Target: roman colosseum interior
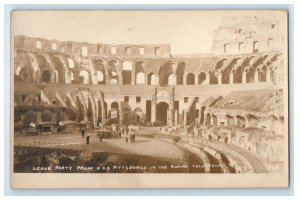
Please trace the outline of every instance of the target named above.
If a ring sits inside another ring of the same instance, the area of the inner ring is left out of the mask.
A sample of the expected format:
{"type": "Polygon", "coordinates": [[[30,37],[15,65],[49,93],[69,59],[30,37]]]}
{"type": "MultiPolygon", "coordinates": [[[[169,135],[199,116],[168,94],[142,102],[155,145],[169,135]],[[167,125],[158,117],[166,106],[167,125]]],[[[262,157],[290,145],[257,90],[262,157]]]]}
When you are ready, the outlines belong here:
{"type": "Polygon", "coordinates": [[[259,154],[275,161],[282,161],[284,131],[284,70],[287,66],[285,47],[287,40],[284,34],[284,28],[280,20],[257,17],[234,18],[224,19],[214,34],[214,39],[211,51],[206,54],[196,55],[176,56],[172,55],[170,45],[166,44],[141,45],[113,45],[109,44],[50,40],[41,38],[34,38],[21,35],[14,37],[14,88],[15,134],[23,134],[24,128],[31,122],[37,123],[51,122],[57,126],[62,121],[90,121],[93,128],[108,124],[116,123],[130,125],[152,126],[156,124],[163,124],[175,131],[195,132],[202,137],[213,140],[225,141],[259,154]]]}

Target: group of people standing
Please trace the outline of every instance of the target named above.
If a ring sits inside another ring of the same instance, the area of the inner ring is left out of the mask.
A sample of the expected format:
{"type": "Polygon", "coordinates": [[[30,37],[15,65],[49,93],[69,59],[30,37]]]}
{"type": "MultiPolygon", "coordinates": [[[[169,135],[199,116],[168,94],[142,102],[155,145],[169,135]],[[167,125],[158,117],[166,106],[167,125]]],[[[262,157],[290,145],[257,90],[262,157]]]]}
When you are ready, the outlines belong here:
{"type": "Polygon", "coordinates": [[[97,135],[100,139],[100,137],[106,139],[117,139],[121,138],[122,133],[121,130],[115,131],[104,129],[100,129],[102,130],[99,130],[97,135]]]}
{"type": "MultiPolygon", "coordinates": [[[[103,129],[99,129],[96,137],[102,142],[104,138],[105,139],[120,139],[123,135],[127,136],[125,138],[125,140],[128,144],[128,138],[131,144],[135,142],[136,134],[133,133],[129,133],[129,129],[127,128],[125,128],[117,130],[109,130],[111,129],[101,128],[103,129]]],[[[84,138],[86,133],[86,128],[85,126],[81,126],[80,131],[81,129],[81,134],[82,138],[84,138]]],[[[90,139],[90,135],[86,136],[86,143],[89,144],[90,139]]]]}

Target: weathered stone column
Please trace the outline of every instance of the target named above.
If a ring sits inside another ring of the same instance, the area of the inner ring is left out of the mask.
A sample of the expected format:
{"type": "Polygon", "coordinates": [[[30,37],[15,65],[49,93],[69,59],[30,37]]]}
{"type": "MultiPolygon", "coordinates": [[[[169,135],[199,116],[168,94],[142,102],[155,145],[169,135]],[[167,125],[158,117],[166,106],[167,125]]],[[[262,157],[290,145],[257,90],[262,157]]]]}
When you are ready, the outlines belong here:
{"type": "Polygon", "coordinates": [[[234,120],[234,125],[238,125],[238,121],[237,116],[233,116],[234,120]]]}
{"type": "Polygon", "coordinates": [[[208,73],[207,75],[206,84],[209,85],[210,83],[210,74],[208,73]]]}
{"type": "Polygon", "coordinates": [[[122,124],[123,118],[123,113],[122,109],[120,105],[121,105],[121,102],[117,102],[119,103],[119,124],[122,124]]]}
{"type": "Polygon", "coordinates": [[[245,128],[249,126],[249,121],[247,117],[245,115],[244,119],[245,117],[245,128]]]}
{"type": "Polygon", "coordinates": [[[256,71],[254,73],[254,82],[257,83],[258,81],[258,77],[259,73],[260,72],[256,71]]]}
{"type": "Polygon", "coordinates": [[[88,119],[87,113],[87,109],[85,107],[84,110],[84,120],[87,121],[88,119]]]}
{"type": "Polygon", "coordinates": [[[216,116],[216,120],[217,122],[216,123],[217,127],[220,127],[220,119],[219,121],[220,116],[216,115],[214,116],[216,116]]]}
{"type": "Polygon", "coordinates": [[[186,74],[184,74],[183,77],[183,85],[187,85],[186,82],[186,74]]]}
{"type": "Polygon", "coordinates": [[[266,72],[266,82],[271,82],[271,70],[268,69],[266,72]]]}
{"type": "Polygon", "coordinates": [[[226,116],[225,115],[224,126],[228,126],[228,121],[226,116]]]}
{"type": "Polygon", "coordinates": [[[97,116],[98,116],[96,112],[94,110],[93,113],[93,123],[94,127],[98,126],[97,121],[97,116]]]}
{"type": "Polygon", "coordinates": [[[248,74],[244,71],[243,70],[242,77],[242,83],[246,83],[246,74],[248,74]]]}
{"type": "Polygon", "coordinates": [[[99,106],[97,102],[98,102],[98,99],[94,100],[96,101],[95,104],[95,116],[96,126],[100,125],[99,124],[98,122],[99,120],[99,106]]]}
{"type": "Polygon", "coordinates": [[[51,111],[51,122],[55,124],[56,124],[56,112],[58,111],[51,111]]]}
{"type": "Polygon", "coordinates": [[[157,88],[154,88],[154,94],[152,96],[151,111],[151,122],[155,122],[156,120],[156,111],[157,97],[156,98],[157,92],[157,88]]]}
{"type": "Polygon", "coordinates": [[[42,121],[41,118],[41,113],[42,112],[38,111],[36,117],[36,122],[34,123],[38,124],[42,121]]]}
{"type": "Polygon", "coordinates": [[[210,114],[211,118],[210,119],[210,125],[214,125],[214,120],[213,122],[214,118],[212,114],[210,114]]]}
{"type": "Polygon", "coordinates": [[[176,83],[174,85],[178,84],[177,83],[177,76],[178,75],[174,74],[174,80],[172,80],[176,83]]]}
{"type": "Polygon", "coordinates": [[[148,85],[148,78],[146,73],[143,75],[145,76],[144,79],[144,85],[148,85]]]}
{"type": "Polygon", "coordinates": [[[151,113],[151,122],[155,122],[156,120],[156,111],[157,97],[153,95],[152,98],[151,113]]]}
{"type": "Polygon", "coordinates": [[[206,121],[207,123],[206,118],[207,113],[204,109],[203,116],[204,119],[203,120],[203,125],[206,125],[206,121]]]}
{"type": "MultiPolygon", "coordinates": [[[[104,103],[103,106],[101,110],[102,111],[101,116],[102,114],[102,124],[104,125],[106,123],[106,119],[105,110],[104,103]]],[[[101,105],[102,107],[102,104],[101,105]]]]}
{"type": "Polygon", "coordinates": [[[218,84],[222,84],[222,73],[220,71],[218,74],[218,84]]]}
{"type": "Polygon", "coordinates": [[[178,123],[178,110],[175,110],[174,113],[174,125],[177,125],[178,123]]]}
{"type": "Polygon", "coordinates": [[[169,104],[170,113],[171,115],[171,120],[173,126],[174,123],[174,92],[175,88],[173,86],[171,93],[169,104]]]}
{"type": "Polygon", "coordinates": [[[110,80],[110,76],[107,74],[106,73],[105,79],[106,85],[109,85],[110,80]]]}
{"type": "Polygon", "coordinates": [[[183,123],[184,127],[186,127],[187,121],[187,110],[183,110],[183,123]]]}
{"type": "Polygon", "coordinates": [[[233,84],[234,82],[234,73],[232,71],[230,74],[230,84],[233,84]]]}
{"type": "Polygon", "coordinates": [[[136,77],[135,66],[131,72],[131,85],[136,85],[136,77]]]}
{"type": "Polygon", "coordinates": [[[118,85],[123,85],[123,79],[122,72],[119,76],[118,74],[118,85]]]}

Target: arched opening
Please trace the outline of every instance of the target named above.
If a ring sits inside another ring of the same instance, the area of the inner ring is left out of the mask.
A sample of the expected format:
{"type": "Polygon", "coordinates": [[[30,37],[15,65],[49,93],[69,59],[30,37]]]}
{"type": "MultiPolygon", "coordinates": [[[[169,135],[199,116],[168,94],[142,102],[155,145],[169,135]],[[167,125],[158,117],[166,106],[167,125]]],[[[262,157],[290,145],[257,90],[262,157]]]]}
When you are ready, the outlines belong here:
{"type": "Polygon", "coordinates": [[[20,74],[21,69],[22,71],[22,66],[20,65],[16,67],[18,68],[15,69],[15,73],[18,77],[20,74]]]}
{"type": "Polygon", "coordinates": [[[75,80],[74,73],[70,71],[69,70],[70,79],[71,83],[75,80]]]}
{"type": "Polygon", "coordinates": [[[105,66],[104,61],[100,60],[96,60],[94,61],[96,74],[95,73],[96,77],[96,83],[99,84],[105,84],[106,80],[105,75],[105,66]]]}
{"type": "Polygon", "coordinates": [[[177,67],[176,74],[176,81],[177,85],[183,85],[183,77],[185,69],[185,64],[184,62],[180,62],[177,67]]]}
{"type": "Polygon", "coordinates": [[[210,71],[209,74],[210,78],[209,79],[209,84],[218,84],[218,80],[216,75],[215,72],[216,71],[210,71]]]}
{"type": "MultiPolygon", "coordinates": [[[[175,64],[172,62],[169,62],[165,63],[161,68],[160,66],[159,75],[159,84],[163,85],[167,85],[170,81],[170,75],[175,73],[174,72],[175,64]]],[[[171,82],[172,83],[174,82],[174,78],[171,82]]],[[[176,85],[176,81],[175,79],[175,83],[176,85]]],[[[175,76],[171,77],[172,78],[175,76]]]]}
{"type": "Polygon", "coordinates": [[[281,115],[278,119],[280,122],[281,123],[283,124],[284,122],[284,117],[282,116],[281,115]]]}
{"type": "Polygon", "coordinates": [[[207,122],[204,124],[208,126],[211,125],[211,117],[210,113],[207,113],[206,116],[206,120],[205,121],[207,122]]]}
{"type": "Polygon", "coordinates": [[[54,70],[54,75],[55,79],[54,79],[57,84],[59,79],[59,74],[57,70],[54,70]]]}
{"type": "Polygon", "coordinates": [[[49,110],[45,110],[43,111],[42,111],[41,116],[41,120],[42,122],[46,122],[53,121],[50,119],[52,119],[51,115],[51,111],[49,110]]]}
{"type": "Polygon", "coordinates": [[[193,73],[188,73],[190,74],[187,74],[186,80],[186,84],[189,85],[195,85],[195,77],[193,73]]]}
{"type": "Polygon", "coordinates": [[[122,113],[123,111],[122,115],[123,113],[123,122],[124,124],[128,124],[129,121],[130,123],[130,112],[131,112],[130,108],[126,107],[124,109],[123,107],[122,113]]]}
{"type": "Polygon", "coordinates": [[[41,77],[41,81],[43,82],[47,82],[45,83],[51,82],[51,76],[52,78],[51,73],[51,71],[46,69],[47,70],[43,70],[41,77]]]}
{"type": "Polygon", "coordinates": [[[233,83],[242,83],[242,68],[241,70],[242,67],[237,68],[239,69],[235,69],[232,71],[233,75],[233,83]]]}
{"type": "Polygon", "coordinates": [[[37,106],[39,104],[37,98],[33,97],[27,97],[25,101],[25,105],[30,106],[37,106]]]}
{"type": "Polygon", "coordinates": [[[276,78],[276,71],[272,70],[270,73],[270,79],[272,82],[276,82],[277,81],[276,78]]]}
{"type": "Polygon", "coordinates": [[[60,59],[56,57],[54,57],[53,60],[55,68],[56,72],[57,70],[57,75],[56,82],[59,83],[65,83],[65,71],[64,66],[60,59]]]}
{"type": "Polygon", "coordinates": [[[58,126],[59,122],[68,120],[69,116],[68,118],[68,112],[64,110],[59,110],[56,114],[56,123],[58,126]]]}
{"type": "Polygon", "coordinates": [[[213,124],[211,125],[216,126],[217,126],[217,116],[213,115],[212,114],[213,124]]]}
{"type": "Polygon", "coordinates": [[[259,70],[258,75],[258,81],[261,82],[266,82],[266,78],[267,70],[266,66],[264,66],[259,70]]]}
{"type": "Polygon", "coordinates": [[[117,85],[118,84],[118,80],[116,78],[112,78],[111,80],[110,78],[109,85],[117,85]]]}
{"type": "Polygon", "coordinates": [[[68,64],[69,68],[74,68],[75,67],[75,63],[74,63],[73,59],[69,58],[66,60],[68,60],[68,64]]]}
{"type": "Polygon", "coordinates": [[[109,84],[112,85],[117,85],[119,82],[119,80],[117,66],[117,61],[113,60],[112,60],[108,62],[108,71],[109,81],[110,79],[109,84]]]}
{"type": "Polygon", "coordinates": [[[29,81],[29,74],[26,66],[24,66],[18,65],[15,71],[15,74],[17,78],[14,79],[17,81],[29,81]]]}
{"type": "Polygon", "coordinates": [[[245,69],[246,75],[246,83],[249,83],[254,82],[254,75],[255,69],[250,68],[246,68],[248,69],[245,69]]]}
{"type": "Polygon", "coordinates": [[[138,107],[134,109],[135,119],[136,122],[140,122],[142,118],[142,113],[143,115],[142,110],[142,109],[138,107]]]}
{"type": "Polygon", "coordinates": [[[157,104],[156,113],[156,121],[161,121],[165,123],[163,124],[167,124],[167,114],[169,106],[166,102],[161,102],[157,104]]]}
{"type": "Polygon", "coordinates": [[[235,122],[234,117],[230,116],[231,115],[226,115],[227,123],[228,126],[234,126],[235,124],[235,122]]]}
{"type": "Polygon", "coordinates": [[[33,110],[28,110],[25,114],[25,116],[23,122],[25,126],[27,126],[31,123],[36,123],[36,118],[37,116],[35,111],[33,110]]]}
{"type": "Polygon", "coordinates": [[[124,61],[123,64],[122,72],[123,84],[125,85],[129,85],[131,84],[132,72],[132,63],[128,61],[124,61]]]}
{"type": "Polygon", "coordinates": [[[168,85],[176,85],[176,75],[174,74],[170,74],[168,77],[168,85]]]}
{"type": "Polygon", "coordinates": [[[97,101],[98,107],[98,125],[100,122],[101,124],[103,120],[102,117],[102,110],[101,101],[99,100],[97,101]]]}
{"type": "Polygon", "coordinates": [[[83,70],[81,70],[79,74],[80,82],[82,84],[89,84],[89,73],[87,71],[83,70]]]}
{"type": "Polygon", "coordinates": [[[79,122],[83,120],[85,120],[85,110],[83,105],[80,100],[78,96],[76,98],[76,107],[78,108],[77,112],[76,121],[79,122]]]}
{"type": "Polygon", "coordinates": [[[204,105],[201,109],[200,114],[200,124],[204,124],[205,119],[203,118],[205,117],[204,114],[205,109],[204,105]]]}
{"type": "Polygon", "coordinates": [[[246,124],[246,121],[244,117],[238,115],[237,118],[237,125],[242,128],[244,128],[246,124]]]}
{"type": "Polygon", "coordinates": [[[276,116],[272,115],[268,118],[272,121],[271,122],[277,121],[278,119],[276,116]]]}
{"type": "Polygon", "coordinates": [[[257,126],[258,118],[255,116],[251,114],[249,114],[245,117],[248,119],[248,126],[251,127],[256,127],[257,126]]]}
{"type": "Polygon", "coordinates": [[[44,56],[40,55],[39,55],[35,58],[37,58],[37,61],[40,69],[50,69],[50,66],[47,60],[44,56]]]}
{"type": "Polygon", "coordinates": [[[202,73],[199,73],[198,78],[198,85],[204,84],[206,80],[206,74],[204,72],[200,72],[202,73]]]}
{"type": "MultiPolygon", "coordinates": [[[[33,73],[34,75],[34,66],[33,64],[31,65],[29,57],[24,53],[18,52],[15,55],[14,59],[15,67],[15,81],[30,81],[32,78],[33,73]]],[[[37,68],[36,71],[38,68],[37,66],[37,68]]]]}
{"type": "Polygon", "coordinates": [[[108,116],[107,111],[107,104],[108,103],[104,102],[104,113],[106,120],[108,116]]]}
{"type": "Polygon", "coordinates": [[[96,74],[96,80],[97,84],[105,84],[105,82],[104,75],[102,71],[97,71],[96,74]]]}
{"type": "Polygon", "coordinates": [[[88,99],[88,103],[87,116],[87,120],[93,122],[94,122],[94,115],[92,103],[89,97],[88,99]]]}
{"type": "Polygon", "coordinates": [[[109,117],[112,121],[114,123],[118,123],[119,115],[119,104],[117,102],[113,102],[111,105],[110,115],[109,117]]]}
{"type": "Polygon", "coordinates": [[[135,69],[135,77],[136,75],[135,80],[136,84],[145,84],[145,63],[142,61],[138,61],[140,62],[137,62],[135,69]]]}
{"type": "Polygon", "coordinates": [[[145,77],[145,74],[143,72],[139,72],[138,74],[137,72],[136,79],[136,84],[140,85],[143,84],[144,84],[145,80],[144,81],[145,77]]]}
{"type": "Polygon", "coordinates": [[[229,84],[230,82],[230,75],[233,68],[234,67],[237,65],[239,65],[238,63],[240,59],[240,57],[237,57],[233,59],[223,59],[220,61],[221,69],[220,67],[221,75],[221,83],[224,84],[229,84]]]}
{"type": "Polygon", "coordinates": [[[35,58],[37,58],[37,62],[40,70],[41,72],[41,82],[52,82],[52,75],[50,66],[48,62],[44,56],[39,55],[35,58]]]}
{"type": "Polygon", "coordinates": [[[147,77],[147,84],[150,85],[155,85],[156,83],[156,75],[153,73],[149,73],[147,77]]]}

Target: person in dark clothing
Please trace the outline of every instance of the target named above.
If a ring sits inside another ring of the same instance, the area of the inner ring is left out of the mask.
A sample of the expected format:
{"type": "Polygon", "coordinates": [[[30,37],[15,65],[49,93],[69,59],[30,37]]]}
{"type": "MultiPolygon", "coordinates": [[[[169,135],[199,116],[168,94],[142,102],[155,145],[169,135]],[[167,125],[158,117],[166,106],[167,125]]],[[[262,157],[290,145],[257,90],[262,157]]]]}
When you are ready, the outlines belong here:
{"type": "Polygon", "coordinates": [[[131,144],[133,141],[133,136],[134,135],[130,134],[130,140],[131,144]]]}
{"type": "Polygon", "coordinates": [[[85,132],[85,128],[82,124],[81,129],[82,138],[84,138],[85,132]]]}
{"type": "Polygon", "coordinates": [[[86,139],[87,144],[89,144],[90,136],[87,136],[86,139]]]}

